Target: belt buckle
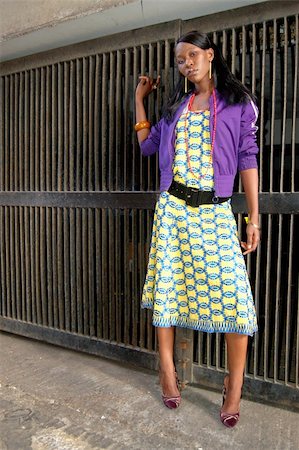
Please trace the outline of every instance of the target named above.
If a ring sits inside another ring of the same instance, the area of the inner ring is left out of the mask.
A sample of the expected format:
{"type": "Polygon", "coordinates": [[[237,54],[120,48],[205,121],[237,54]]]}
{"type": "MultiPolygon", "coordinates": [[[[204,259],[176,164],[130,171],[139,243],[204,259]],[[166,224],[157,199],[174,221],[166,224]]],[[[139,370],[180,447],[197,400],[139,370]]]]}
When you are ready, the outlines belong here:
{"type": "Polygon", "coordinates": [[[186,200],[186,204],[189,206],[193,207],[197,207],[198,190],[193,188],[189,188],[187,192],[186,200]]]}

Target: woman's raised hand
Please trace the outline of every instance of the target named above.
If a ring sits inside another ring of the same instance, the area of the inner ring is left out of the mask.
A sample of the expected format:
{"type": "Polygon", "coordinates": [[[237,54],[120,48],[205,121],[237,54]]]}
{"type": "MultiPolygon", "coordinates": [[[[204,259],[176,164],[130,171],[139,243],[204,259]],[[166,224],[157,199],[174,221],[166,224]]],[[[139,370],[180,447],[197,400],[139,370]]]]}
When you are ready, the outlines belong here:
{"type": "Polygon", "coordinates": [[[135,91],[136,99],[142,100],[147,97],[150,93],[158,87],[160,82],[160,74],[155,81],[153,78],[146,76],[143,75],[139,76],[139,82],[136,88],[136,93],[135,91]]]}

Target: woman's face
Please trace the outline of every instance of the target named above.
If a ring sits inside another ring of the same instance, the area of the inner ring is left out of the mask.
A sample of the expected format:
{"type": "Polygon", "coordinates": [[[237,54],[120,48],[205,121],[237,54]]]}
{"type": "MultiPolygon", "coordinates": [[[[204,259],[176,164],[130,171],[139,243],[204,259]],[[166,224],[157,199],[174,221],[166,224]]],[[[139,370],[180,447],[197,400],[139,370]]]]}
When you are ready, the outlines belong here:
{"type": "Polygon", "coordinates": [[[196,84],[201,82],[204,78],[208,77],[210,62],[214,58],[214,53],[212,49],[204,50],[192,44],[182,42],[177,45],[175,51],[176,61],[178,65],[178,68],[181,74],[189,79],[192,83],[196,84]]]}

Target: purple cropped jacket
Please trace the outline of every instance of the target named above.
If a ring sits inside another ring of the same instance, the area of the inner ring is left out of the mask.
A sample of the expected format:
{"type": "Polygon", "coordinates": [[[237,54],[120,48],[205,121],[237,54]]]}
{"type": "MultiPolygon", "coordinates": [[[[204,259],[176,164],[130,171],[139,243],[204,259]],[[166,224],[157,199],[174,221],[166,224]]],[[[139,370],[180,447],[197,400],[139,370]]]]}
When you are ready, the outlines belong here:
{"type": "MultiPolygon", "coordinates": [[[[221,197],[227,197],[232,195],[234,181],[237,171],[240,171],[252,168],[257,168],[257,164],[256,155],[259,151],[256,140],[258,110],[253,100],[247,103],[228,105],[216,89],[217,109],[217,114],[216,133],[213,156],[214,182],[214,187],[215,195],[221,197]]],[[[158,151],[159,155],[160,181],[160,191],[166,191],[170,186],[173,177],[172,164],[174,159],[175,149],[175,127],[178,120],[189,100],[189,95],[181,104],[177,110],[172,121],[168,122],[163,118],[154,126],[151,127],[150,133],[146,139],[140,144],[141,151],[144,156],[149,156],[158,151]]],[[[212,137],[214,114],[213,96],[210,96],[210,132],[212,137]]]]}

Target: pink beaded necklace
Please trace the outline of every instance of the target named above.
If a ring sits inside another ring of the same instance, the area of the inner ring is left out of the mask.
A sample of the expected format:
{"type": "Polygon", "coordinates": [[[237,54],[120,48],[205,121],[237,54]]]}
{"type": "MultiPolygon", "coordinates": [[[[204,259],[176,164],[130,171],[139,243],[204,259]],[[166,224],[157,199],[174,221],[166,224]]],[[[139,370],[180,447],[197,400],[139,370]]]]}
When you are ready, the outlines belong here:
{"type": "MultiPolygon", "coordinates": [[[[208,168],[207,168],[205,173],[198,176],[194,173],[191,166],[189,153],[188,148],[187,124],[187,118],[188,112],[190,112],[196,94],[194,93],[190,98],[187,109],[189,109],[188,110],[185,121],[185,138],[186,148],[188,167],[193,176],[198,179],[204,178],[207,174],[208,168]]],[[[213,97],[214,113],[214,120],[212,138],[210,157],[210,163],[212,163],[212,156],[214,148],[215,139],[216,133],[217,109],[217,106],[215,89],[213,89],[212,93],[213,97]]]]}

